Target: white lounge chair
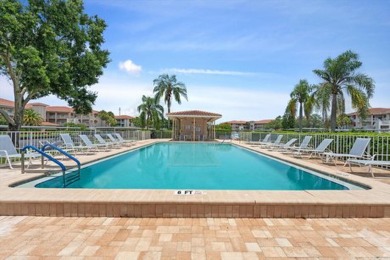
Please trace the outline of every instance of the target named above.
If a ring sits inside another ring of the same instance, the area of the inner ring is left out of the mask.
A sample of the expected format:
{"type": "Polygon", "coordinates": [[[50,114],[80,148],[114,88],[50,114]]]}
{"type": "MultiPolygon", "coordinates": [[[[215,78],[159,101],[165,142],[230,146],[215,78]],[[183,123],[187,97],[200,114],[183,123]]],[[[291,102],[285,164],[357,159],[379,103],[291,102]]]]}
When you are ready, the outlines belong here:
{"type": "Polygon", "coordinates": [[[347,161],[348,165],[349,163],[350,171],[353,172],[351,165],[352,164],[356,164],[360,166],[368,166],[368,172],[371,173],[372,177],[375,177],[373,171],[372,166],[390,166],[390,161],[380,160],[375,160],[376,154],[369,159],[348,159],[347,161]]]}
{"type": "Polygon", "coordinates": [[[114,147],[119,148],[121,145],[118,143],[109,142],[104,139],[100,134],[94,134],[94,136],[96,139],[100,144],[104,144],[108,146],[108,147],[112,147],[112,148],[114,147]]]}
{"type": "Polygon", "coordinates": [[[305,136],[300,145],[297,147],[294,146],[290,148],[288,148],[288,150],[295,151],[299,151],[305,149],[307,149],[312,138],[312,136],[305,136]]]}
{"type": "Polygon", "coordinates": [[[271,134],[267,134],[263,139],[264,140],[255,141],[248,142],[248,144],[253,145],[265,145],[269,143],[270,141],[271,134]]]}
{"type": "Polygon", "coordinates": [[[135,141],[133,140],[126,140],[118,133],[114,133],[114,137],[115,135],[116,137],[119,141],[120,142],[126,145],[130,145],[129,146],[133,145],[135,141]]]}
{"type": "MultiPolygon", "coordinates": [[[[333,161],[336,166],[337,160],[338,158],[357,159],[364,159],[365,153],[366,150],[371,140],[371,138],[357,138],[348,154],[336,153],[331,152],[325,153],[324,154],[325,158],[325,162],[328,162],[333,161]]],[[[345,162],[344,166],[348,163],[346,162],[345,162]]]]}
{"type": "Polygon", "coordinates": [[[314,149],[299,149],[298,151],[294,152],[293,151],[293,156],[303,157],[302,156],[302,154],[309,154],[309,160],[313,155],[320,156],[324,153],[325,153],[328,148],[328,147],[333,141],[333,139],[325,139],[314,149]]]}
{"type": "Polygon", "coordinates": [[[280,144],[283,137],[283,135],[278,135],[274,142],[270,141],[270,142],[265,144],[264,147],[265,148],[272,148],[274,146],[278,146],[280,144]]]}
{"type": "Polygon", "coordinates": [[[117,139],[112,136],[112,134],[106,134],[106,135],[112,143],[113,143],[119,146],[119,147],[125,144],[121,142],[117,139]]]}
{"type": "Polygon", "coordinates": [[[297,138],[293,138],[291,139],[287,142],[284,144],[278,143],[280,144],[273,144],[271,147],[272,151],[273,150],[284,152],[288,150],[288,149],[292,147],[292,146],[297,140],[297,138]]]}
{"type": "MultiPolygon", "coordinates": [[[[0,138],[0,158],[6,158],[10,168],[13,169],[12,165],[11,160],[17,158],[17,159],[21,159],[22,158],[22,154],[17,152],[17,150],[12,141],[9,135],[1,135],[0,138]]],[[[28,152],[24,154],[24,158],[29,159],[29,163],[28,168],[32,163],[31,159],[32,160],[33,158],[37,158],[41,156],[39,153],[32,153],[28,152]]]]}
{"type": "Polygon", "coordinates": [[[80,145],[75,145],[69,133],[63,133],[59,135],[63,141],[65,148],[66,149],[70,151],[74,151],[75,153],[78,151],[85,153],[86,152],[92,152],[91,147],[80,145]]]}
{"type": "Polygon", "coordinates": [[[96,144],[92,143],[92,142],[88,137],[87,135],[79,135],[80,139],[83,141],[86,146],[87,147],[91,150],[98,150],[103,149],[105,151],[109,151],[109,148],[107,144],[99,144],[101,143],[96,144]]]}

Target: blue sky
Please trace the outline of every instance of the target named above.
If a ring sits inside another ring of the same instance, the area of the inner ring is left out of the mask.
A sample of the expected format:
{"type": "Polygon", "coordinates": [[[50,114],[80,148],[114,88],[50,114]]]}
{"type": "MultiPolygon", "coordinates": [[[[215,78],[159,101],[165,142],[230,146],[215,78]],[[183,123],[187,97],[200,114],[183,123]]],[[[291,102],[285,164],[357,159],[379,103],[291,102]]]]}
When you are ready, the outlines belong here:
{"type": "MultiPolygon", "coordinates": [[[[352,0],[348,1],[315,1],[295,0],[291,1],[219,0],[207,1],[197,0],[85,0],[85,11],[91,15],[97,15],[105,20],[108,25],[105,35],[105,46],[111,53],[111,61],[99,83],[91,88],[99,94],[94,109],[99,110],[104,109],[118,114],[121,107],[122,114],[137,116],[136,108],[141,102],[142,95],[152,95],[153,79],[164,73],[175,74],[179,80],[186,84],[188,92],[188,101],[183,100],[181,106],[173,102],[172,111],[198,109],[223,114],[220,122],[232,120],[252,120],[271,119],[283,114],[289,98],[289,94],[300,79],[306,79],[312,84],[321,82],[311,70],[322,68],[324,60],[329,57],[333,58],[347,50],[351,50],[359,54],[363,65],[359,71],[367,74],[375,80],[376,86],[374,97],[370,102],[372,107],[390,107],[390,7],[390,1],[383,0],[371,1],[352,0]]],[[[49,104],[67,105],[52,96],[39,100],[49,104]]],[[[12,98],[12,90],[6,86],[6,98],[12,98]]]]}

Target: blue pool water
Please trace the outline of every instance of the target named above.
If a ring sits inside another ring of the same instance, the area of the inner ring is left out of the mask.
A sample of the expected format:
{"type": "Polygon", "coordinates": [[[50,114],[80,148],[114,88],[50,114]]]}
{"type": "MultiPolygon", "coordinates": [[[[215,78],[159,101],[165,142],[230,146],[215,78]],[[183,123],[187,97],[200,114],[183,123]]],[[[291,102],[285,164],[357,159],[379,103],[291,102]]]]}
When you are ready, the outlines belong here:
{"type": "MultiPolygon", "coordinates": [[[[68,188],[120,189],[172,189],[219,190],[340,190],[351,189],[350,185],[346,185],[335,179],[317,174],[312,174],[305,170],[247,150],[230,144],[202,143],[170,143],[160,143],[129,152],[89,165],[82,169],[80,180],[68,186],[68,188]]],[[[62,187],[62,175],[37,184],[35,187],[44,188],[62,187]]]]}

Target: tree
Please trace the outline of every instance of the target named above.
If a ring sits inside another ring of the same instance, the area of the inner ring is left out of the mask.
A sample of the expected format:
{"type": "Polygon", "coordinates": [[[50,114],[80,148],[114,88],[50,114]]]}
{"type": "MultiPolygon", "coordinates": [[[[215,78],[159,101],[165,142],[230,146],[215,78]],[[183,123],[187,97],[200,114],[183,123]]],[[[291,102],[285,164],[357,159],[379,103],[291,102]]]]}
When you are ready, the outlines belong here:
{"type": "Polygon", "coordinates": [[[160,127],[161,120],[163,120],[164,108],[159,104],[155,98],[149,97],[148,97],[144,95],[142,97],[142,104],[137,107],[139,113],[140,111],[140,116],[142,128],[146,126],[147,130],[148,128],[149,127],[153,127],[157,129],[161,128],[160,127]]]}
{"type": "Polygon", "coordinates": [[[227,123],[222,123],[215,126],[215,128],[216,131],[221,131],[230,132],[232,131],[232,127],[231,124],[227,123]]]}
{"type": "Polygon", "coordinates": [[[13,118],[9,116],[4,110],[0,110],[1,114],[6,118],[10,130],[19,130],[22,124],[25,106],[31,100],[43,97],[52,94],[66,101],[75,109],[76,113],[83,114],[89,113],[96,98],[97,94],[88,90],[88,87],[98,82],[98,77],[103,74],[103,69],[109,61],[109,52],[100,48],[104,41],[103,32],[106,27],[105,22],[96,16],[91,17],[84,13],[82,0],[74,0],[70,1],[58,0],[45,1],[37,0],[31,0],[27,3],[23,0],[23,4],[17,0],[0,0],[0,74],[5,75],[13,85],[15,105],[13,118]]]}
{"type": "MultiPolygon", "coordinates": [[[[327,88],[326,84],[322,82],[322,84],[312,86],[314,90],[311,96],[311,98],[313,101],[314,106],[316,110],[321,111],[322,117],[322,122],[323,126],[328,128],[329,126],[329,121],[328,112],[330,111],[331,103],[331,88],[327,88]]],[[[337,105],[338,111],[337,109],[336,115],[338,116],[345,113],[345,103],[344,98],[342,95],[338,95],[336,99],[337,99],[337,105]]]]}
{"type": "Polygon", "coordinates": [[[273,120],[265,125],[265,128],[270,129],[281,129],[282,127],[282,118],[283,117],[279,116],[277,117],[273,120]]]}
{"type": "Polygon", "coordinates": [[[7,123],[8,123],[4,117],[0,114],[0,125],[7,125],[7,123]]]}
{"type": "Polygon", "coordinates": [[[116,121],[115,116],[111,111],[107,112],[104,110],[103,110],[98,113],[98,117],[102,120],[103,120],[110,126],[116,126],[117,124],[117,119],[116,121]]]}
{"type": "Polygon", "coordinates": [[[287,112],[283,115],[281,123],[281,125],[284,131],[285,130],[291,129],[295,127],[295,116],[287,112]]]}
{"type": "Polygon", "coordinates": [[[305,119],[303,124],[307,127],[310,128],[323,128],[324,126],[323,120],[322,119],[320,115],[316,114],[312,114],[309,119],[310,120],[305,119]]]}
{"type": "Polygon", "coordinates": [[[132,120],[133,125],[136,127],[142,127],[142,123],[140,117],[134,117],[132,120]]]}
{"type": "Polygon", "coordinates": [[[302,125],[303,113],[304,112],[307,119],[309,118],[312,110],[312,106],[313,106],[310,94],[312,88],[307,81],[308,80],[300,80],[299,82],[294,88],[290,95],[291,98],[288,104],[288,109],[289,115],[291,115],[295,117],[297,108],[296,110],[297,103],[299,103],[299,118],[298,122],[299,126],[299,130],[301,133],[302,129],[302,125]]]}
{"type": "Polygon", "coordinates": [[[351,121],[350,117],[345,114],[342,114],[338,116],[336,122],[337,122],[337,126],[341,128],[348,128],[352,123],[352,119],[351,121]]]}
{"type": "Polygon", "coordinates": [[[369,77],[366,74],[355,72],[360,68],[362,64],[359,60],[358,54],[354,53],[351,51],[347,51],[334,58],[336,59],[329,58],[324,61],[324,70],[317,69],[312,71],[323,80],[321,87],[325,88],[330,93],[331,99],[331,130],[335,132],[337,114],[340,109],[337,103],[341,102],[343,105],[342,110],[345,105],[344,91],[351,97],[352,107],[357,109],[361,117],[364,118],[367,113],[369,105],[369,99],[373,96],[375,85],[373,79],[369,77]]]}
{"type": "Polygon", "coordinates": [[[43,120],[39,113],[31,109],[26,109],[24,112],[23,125],[30,126],[39,126],[42,122],[43,120]]]}
{"type": "MultiPolygon", "coordinates": [[[[155,99],[157,100],[157,104],[163,96],[164,97],[164,101],[167,105],[167,109],[169,114],[172,102],[172,97],[179,104],[181,104],[181,96],[182,96],[187,100],[188,100],[187,95],[187,90],[185,84],[181,82],[177,82],[176,75],[169,76],[168,74],[163,74],[153,81],[154,87],[153,91],[155,94],[155,99]]],[[[169,120],[168,122],[168,128],[169,126],[169,120]]]]}
{"type": "Polygon", "coordinates": [[[330,109],[330,102],[331,94],[329,90],[331,89],[322,86],[324,85],[322,84],[318,85],[313,85],[313,91],[311,96],[313,101],[314,101],[314,106],[316,110],[321,112],[323,123],[327,122],[328,118],[328,112],[330,109]]]}

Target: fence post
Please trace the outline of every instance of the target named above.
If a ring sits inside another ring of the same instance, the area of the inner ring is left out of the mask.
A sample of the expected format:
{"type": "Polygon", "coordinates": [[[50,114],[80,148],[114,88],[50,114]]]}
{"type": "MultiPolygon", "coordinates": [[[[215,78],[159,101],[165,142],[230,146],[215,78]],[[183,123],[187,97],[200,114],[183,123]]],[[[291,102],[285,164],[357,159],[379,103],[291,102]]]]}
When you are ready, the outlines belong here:
{"type": "Polygon", "coordinates": [[[22,151],[21,154],[21,173],[24,174],[25,173],[25,169],[24,156],[24,151],[22,151]]]}

